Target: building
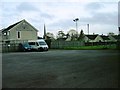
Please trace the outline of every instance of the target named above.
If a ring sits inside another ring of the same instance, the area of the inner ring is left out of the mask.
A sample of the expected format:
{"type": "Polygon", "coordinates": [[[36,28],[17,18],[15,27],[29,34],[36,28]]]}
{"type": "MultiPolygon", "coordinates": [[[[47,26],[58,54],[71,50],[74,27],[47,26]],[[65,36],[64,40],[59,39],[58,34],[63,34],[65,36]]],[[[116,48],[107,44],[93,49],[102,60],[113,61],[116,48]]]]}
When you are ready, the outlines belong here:
{"type": "Polygon", "coordinates": [[[100,42],[111,42],[112,40],[108,37],[110,36],[100,35],[97,37],[97,41],[100,42]]]}
{"type": "Polygon", "coordinates": [[[115,39],[111,39],[109,36],[94,34],[96,35],[85,35],[84,40],[86,42],[111,42],[115,39]]]}
{"type": "Polygon", "coordinates": [[[12,41],[17,42],[19,42],[29,40],[36,40],[37,38],[37,34],[38,30],[29,23],[24,19],[25,20],[22,20],[12,25],[11,25],[8,27],[4,29],[3,28],[1,32],[2,34],[2,42],[9,43],[14,42],[12,41]]]}
{"type": "Polygon", "coordinates": [[[68,34],[66,41],[68,41],[77,40],[78,36],[78,32],[76,30],[72,29],[68,31],[67,36],[68,34]]]}
{"type": "Polygon", "coordinates": [[[95,40],[98,35],[96,34],[94,35],[85,35],[84,38],[83,38],[85,42],[96,42],[96,40],[95,40]]]}
{"type": "Polygon", "coordinates": [[[119,36],[117,35],[109,35],[109,37],[112,41],[113,42],[117,42],[119,40],[119,36]]]}

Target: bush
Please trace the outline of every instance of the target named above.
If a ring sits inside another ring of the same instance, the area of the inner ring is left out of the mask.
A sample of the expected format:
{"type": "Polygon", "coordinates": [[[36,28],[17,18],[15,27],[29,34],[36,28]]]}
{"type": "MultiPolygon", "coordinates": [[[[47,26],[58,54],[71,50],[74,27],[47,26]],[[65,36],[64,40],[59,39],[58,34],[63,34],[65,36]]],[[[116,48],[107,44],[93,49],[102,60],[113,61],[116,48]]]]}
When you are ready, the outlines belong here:
{"type": "Polygon", "coordinates": [[[45,40],[45,41],[50,49],[51,47],[51,39],[49,39],[45,40]]]}

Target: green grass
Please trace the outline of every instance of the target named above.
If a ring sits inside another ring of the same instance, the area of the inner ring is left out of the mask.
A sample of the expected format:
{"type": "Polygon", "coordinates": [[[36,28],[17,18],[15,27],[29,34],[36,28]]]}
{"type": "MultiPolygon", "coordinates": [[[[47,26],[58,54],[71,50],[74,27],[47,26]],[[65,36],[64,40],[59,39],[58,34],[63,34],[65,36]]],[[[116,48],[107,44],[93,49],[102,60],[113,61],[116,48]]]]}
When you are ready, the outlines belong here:
{"type": "Polygon", "coordinates": [[[100,45],[102,46],[87,46],[75,47],[66,47],[62,49],[69,50],[100,50],[109,49],[107,50],[111,49],[109,50],[114,49],[116,49],[116,46],[114,45],[110,46],[106,46],[100,45]]]}

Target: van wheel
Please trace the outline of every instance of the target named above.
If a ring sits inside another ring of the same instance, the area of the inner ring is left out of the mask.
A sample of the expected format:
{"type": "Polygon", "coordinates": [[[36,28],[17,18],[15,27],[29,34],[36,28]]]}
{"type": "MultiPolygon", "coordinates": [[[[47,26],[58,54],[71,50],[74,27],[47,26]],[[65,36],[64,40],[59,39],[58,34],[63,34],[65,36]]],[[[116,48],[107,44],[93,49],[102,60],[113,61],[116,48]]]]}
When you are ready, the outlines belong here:
{"type": "Polygon", "coordinates": [[[39,48],[38,51],[43,51],[43,48],[39,48]]]}

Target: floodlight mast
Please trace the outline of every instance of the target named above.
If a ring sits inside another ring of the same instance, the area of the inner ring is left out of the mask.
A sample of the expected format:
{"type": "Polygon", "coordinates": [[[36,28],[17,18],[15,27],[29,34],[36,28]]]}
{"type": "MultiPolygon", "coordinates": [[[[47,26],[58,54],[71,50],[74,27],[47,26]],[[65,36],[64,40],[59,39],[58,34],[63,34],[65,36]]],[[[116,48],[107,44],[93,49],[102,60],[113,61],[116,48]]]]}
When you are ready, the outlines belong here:
{"type": "Polygon", "coordinates": [[[73,20],[76,24],[76,31],[78,31],[78,26],[77,22],[79,21],[79,18],[77,18],[73,20]]]}

